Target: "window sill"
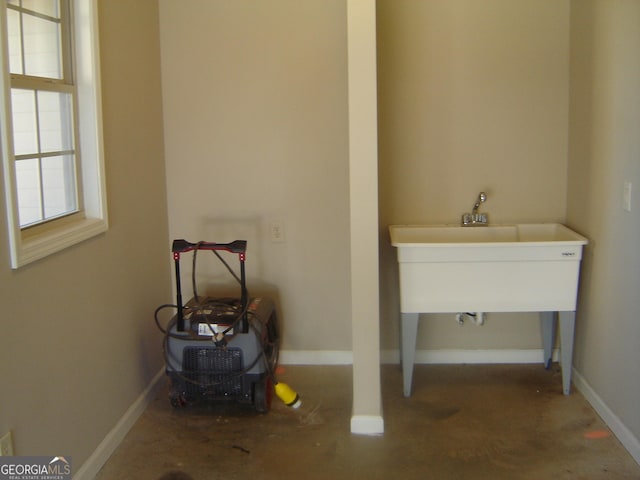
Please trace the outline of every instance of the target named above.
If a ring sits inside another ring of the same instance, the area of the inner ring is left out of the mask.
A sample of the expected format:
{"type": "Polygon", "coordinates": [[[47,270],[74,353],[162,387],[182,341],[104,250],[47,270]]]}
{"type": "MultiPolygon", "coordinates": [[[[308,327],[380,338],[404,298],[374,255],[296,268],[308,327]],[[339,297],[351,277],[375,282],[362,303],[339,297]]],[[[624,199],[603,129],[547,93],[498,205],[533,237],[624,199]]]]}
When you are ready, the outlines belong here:
{"type": "Polygon", "coordinates": [[[108,223],[106,219],[100,218],[90,218],[79,220],[40,234],[27,238],[21,238],[11,247],[12,259],[12,268],[16,269],[55,253],[105,232],[108,228],[108,223]]]}

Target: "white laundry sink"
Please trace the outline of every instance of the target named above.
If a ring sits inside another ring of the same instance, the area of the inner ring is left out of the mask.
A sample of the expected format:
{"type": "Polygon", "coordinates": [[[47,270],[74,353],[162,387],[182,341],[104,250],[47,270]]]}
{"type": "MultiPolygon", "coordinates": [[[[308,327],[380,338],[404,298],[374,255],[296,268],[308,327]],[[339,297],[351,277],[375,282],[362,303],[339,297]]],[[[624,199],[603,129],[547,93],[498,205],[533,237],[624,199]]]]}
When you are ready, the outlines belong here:
{"type": "Polygon", "coordinates": [[[424,225],[393,225],[389,227],[391,243],[396,248],[399,271],[402,334],[401,343],[404,390],[405,397],[410,395],[419,313],[476,312],[541,312],[543,338],[544,364],[550,365],[557,318],[560,318],[563,390],[566,395],[570,392],[571,369],[580,262],[584,245],[588,243],[587,239],[563,225],[552,223],[478,226],[424,225]]]}
{"type": "Polygon", "coordinates": [[[400,277],[401,312],[439,312],[484,311],[488,312],[570,310],[575,308],[579,269],[583,246],[588,243],[587,239],[561,224],[519,224],[472,227],[441,225],[393,225],[389,227],[391,243],[397,249],[400,277]]]}

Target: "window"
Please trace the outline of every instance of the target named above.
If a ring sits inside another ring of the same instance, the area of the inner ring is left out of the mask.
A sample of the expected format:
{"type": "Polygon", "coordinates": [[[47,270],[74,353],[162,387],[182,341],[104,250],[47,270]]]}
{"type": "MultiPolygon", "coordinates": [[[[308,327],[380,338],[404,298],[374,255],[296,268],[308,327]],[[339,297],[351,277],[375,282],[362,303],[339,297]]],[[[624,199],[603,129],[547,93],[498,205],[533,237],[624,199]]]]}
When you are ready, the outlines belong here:
{"type": "Polygon", "coordinates": [[[2,151],[13,265],[14,269],[107,230],[102,154],[97,33],[96,0],[0,0],[2,40],[2,151]]]}
{"type": "Polygon", "coordinates": [[[11,88],[11,106],[14,162],[19,224],[21,228],[39,224],[58,217],[78,212],[78,186],[76,182],[76,158],[74,116],[76,94],[71,67],[71,51],[68,39],[69,9],[67,0],[7,0],[7,30],[11,88]]]}

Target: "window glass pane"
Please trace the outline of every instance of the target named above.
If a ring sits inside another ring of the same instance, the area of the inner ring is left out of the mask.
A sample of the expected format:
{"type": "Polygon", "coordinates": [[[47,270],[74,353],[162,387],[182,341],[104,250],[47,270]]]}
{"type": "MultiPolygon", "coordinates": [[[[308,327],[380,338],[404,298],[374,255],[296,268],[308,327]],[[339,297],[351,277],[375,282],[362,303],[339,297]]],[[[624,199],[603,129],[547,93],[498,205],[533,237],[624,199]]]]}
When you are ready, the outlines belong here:
{"type": "Polygon", "coordinates": [[[22,0],[22,6],[27,9],[56,18],[59,18],[59,0],[22,0]]]}
{"type": "Polygon", "coordinates": [[[11,93],[13,129],[14,149],[16,155],[38,153],[35,92],[31,90],[12,89],[11,93]]]}
{"type": "Polygon", "coordinates": [[[22,227],[42,220],[40,178],[39,159],[18,160],[15,165],[18,196],[18,209],[20,226],[22,227]]]}
{"type": "Polygon", "coordinates": [[[42,174],[44,217],[49,218],[73,212],[77,210],[77,198],[75,184],[75,178],[74,157],[71,155],[50,157],[42,159],[42,174]]]}
{"type": "Polygon", "coordinates": [[[73,150],[73,135],[72,98],[70,94],[56,92],[38,91],[38,108],[40,135],[40,151],[44,153],[49,152],[73,150]]]}
{"type": "Polygon", "coordinates": [[[23,30],[23,35],[25,63],[25,74],[29,75],[60,79],[62,78],[61,55],[61,47],[60,24],[52,21],[33,16],[34,15],[22,14],[23,30]]]}
{"type": "Polygon", "coordinates": [[[7,15],[8,42],[10,65],[10,72],[16,74],[23,74],[22,55],[22,40],[20,24],[20,14],[16,11],[8,9],[7,15]]]}

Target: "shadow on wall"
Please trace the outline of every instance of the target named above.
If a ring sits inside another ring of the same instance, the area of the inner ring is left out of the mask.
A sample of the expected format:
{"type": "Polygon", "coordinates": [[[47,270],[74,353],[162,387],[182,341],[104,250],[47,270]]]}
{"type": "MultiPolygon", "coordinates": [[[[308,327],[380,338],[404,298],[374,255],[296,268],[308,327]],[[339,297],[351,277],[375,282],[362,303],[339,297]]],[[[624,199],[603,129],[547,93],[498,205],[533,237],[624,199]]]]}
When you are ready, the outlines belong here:
{"type": "Polygon", "coordinates": [[[379,237],[380,296],[380,320],[381,336],[382,340],[381,345],[382,349],[396,348],[399,344],[400,332],[400,306],[398,265],[396,259],[396,253],[395,248],[391,246],[388,229],[387,225],[381,225],[379,237]]]}

